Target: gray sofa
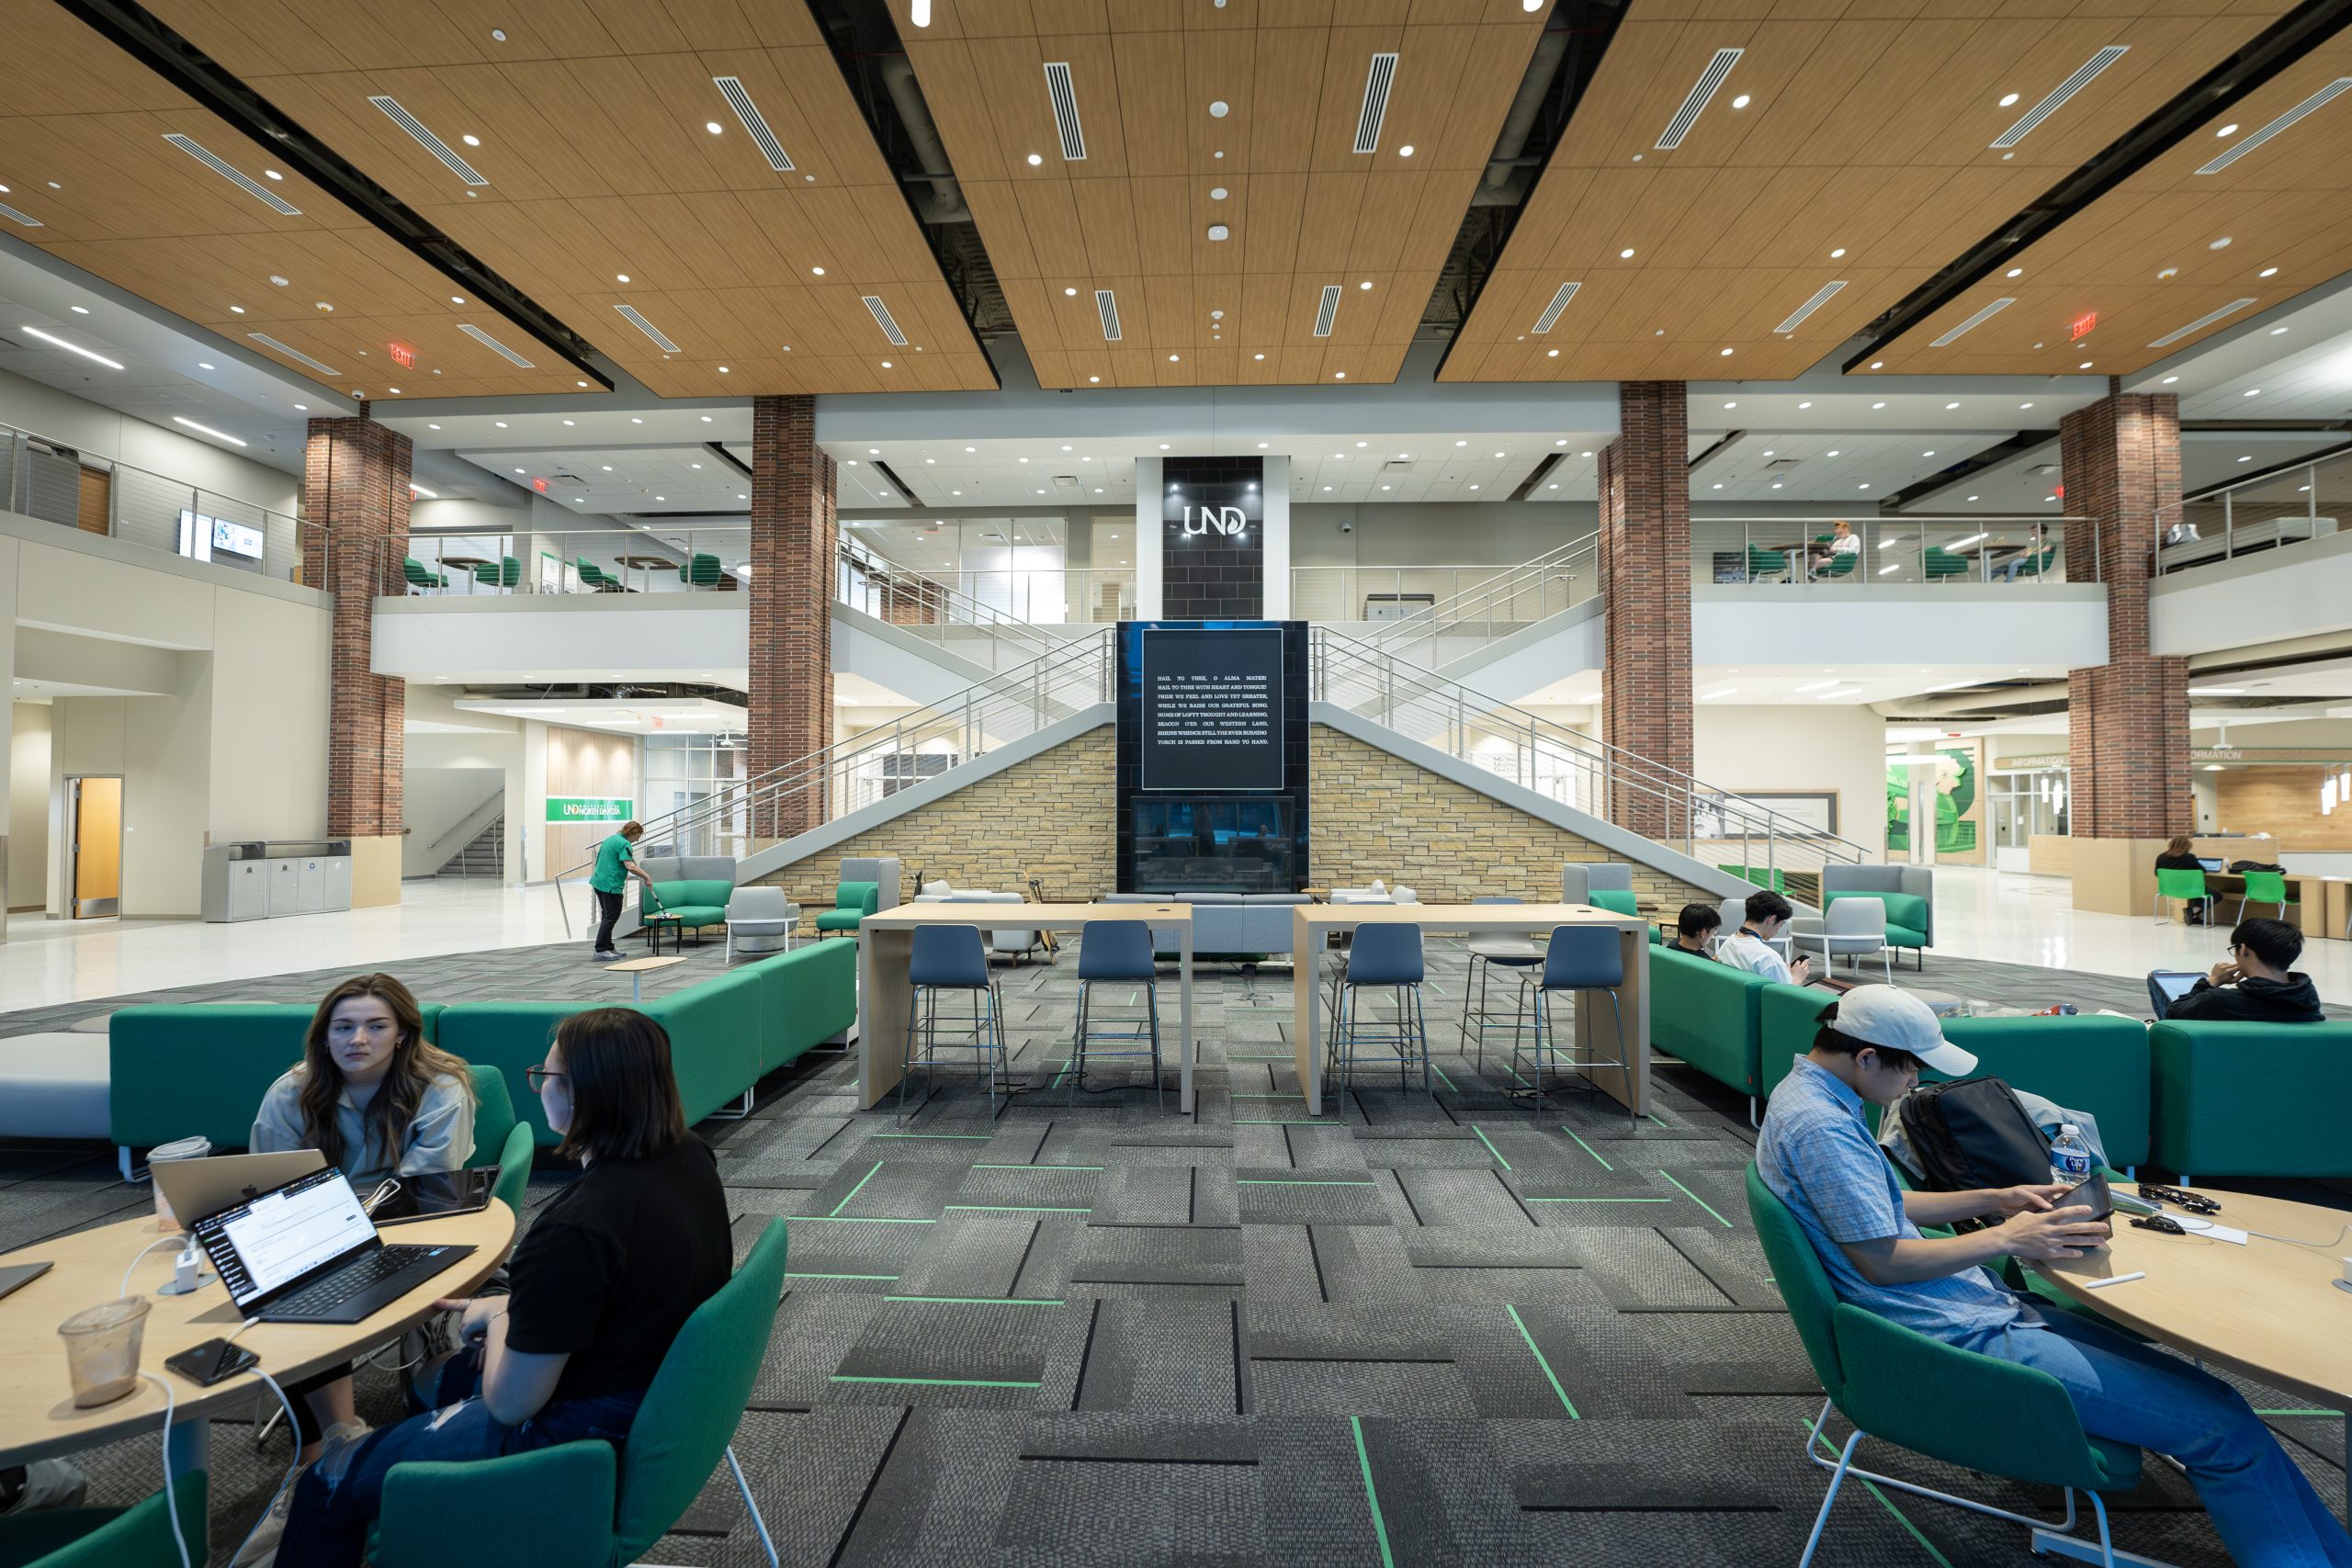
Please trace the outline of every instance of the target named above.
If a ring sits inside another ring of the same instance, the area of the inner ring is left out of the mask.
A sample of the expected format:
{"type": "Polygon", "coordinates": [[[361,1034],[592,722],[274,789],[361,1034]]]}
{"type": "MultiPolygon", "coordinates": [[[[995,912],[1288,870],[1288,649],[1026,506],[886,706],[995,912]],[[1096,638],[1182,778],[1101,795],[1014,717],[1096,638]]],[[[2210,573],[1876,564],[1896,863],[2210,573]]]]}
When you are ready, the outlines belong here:
{"type": "Polygon", "coordinates": [[[1904,864],[1867,863],[1825,866],[1820,875],[1824,904],[1841,895],[1871,896],[1885,899],[1891,947],[1913,949],[1916,965],[1923,948],[1934,945],[1933,868],[1904,864]]]}
{"type": "Polygon", "coordinates": [[[1632,870],[1630,864],[1616,863],[1569,863],[1561,867],[1562,903],[1575,905],[1589,904],[1588,893],[1595,890],[1633,891],[1632,870]]]}
{"type": "MultiPolygon", "coordinates": [[[[1179,902],[1193,906],[1193,948],[1196,958],[1220,954],[1290,954],[1293,950],[1291,908],[1313,901],[1306,894],[1238,894],[1227,892],[1113,893],[1104,895],[1102,902],[1148,904],[1179,902]]],[[[1172,958],[1179,953],[1179,938],[1175,927],[1154,927],[1155,955],[1172,958]]]]}

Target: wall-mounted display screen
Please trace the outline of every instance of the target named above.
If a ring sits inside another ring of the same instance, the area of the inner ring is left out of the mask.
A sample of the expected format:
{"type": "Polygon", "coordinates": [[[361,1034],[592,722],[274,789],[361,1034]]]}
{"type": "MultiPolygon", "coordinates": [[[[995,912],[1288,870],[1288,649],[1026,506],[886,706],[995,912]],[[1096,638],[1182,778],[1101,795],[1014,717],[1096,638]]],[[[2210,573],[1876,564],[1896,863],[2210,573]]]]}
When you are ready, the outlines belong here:
{"type": "Polygon", "coordinates": [[[1259,630],[1150,627],[1142,633],[1141,788],[1146,791],[1275,790],[1283,785],[1283,630],[1277,626],[1259,630]]]}

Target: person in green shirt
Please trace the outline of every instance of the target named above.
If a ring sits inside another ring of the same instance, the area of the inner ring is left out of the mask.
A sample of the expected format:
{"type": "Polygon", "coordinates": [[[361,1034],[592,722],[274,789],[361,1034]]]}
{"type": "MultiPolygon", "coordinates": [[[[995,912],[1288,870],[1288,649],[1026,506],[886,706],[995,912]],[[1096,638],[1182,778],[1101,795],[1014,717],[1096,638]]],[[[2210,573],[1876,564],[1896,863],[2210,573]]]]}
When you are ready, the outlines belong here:
{"type": "Polygon", "coordinates": [[[594,959],[600,962],[616,961],[622,956],[613,945],[613,929],[622,912],[627,879],[632,875],[644,884],[650,897],[653,885],[650,876],[635,863],[634,848],[645,830],[639,821],[630,820],[599,844],[589,884],[599,903],[601,918],[595,938],[594,959]]]}

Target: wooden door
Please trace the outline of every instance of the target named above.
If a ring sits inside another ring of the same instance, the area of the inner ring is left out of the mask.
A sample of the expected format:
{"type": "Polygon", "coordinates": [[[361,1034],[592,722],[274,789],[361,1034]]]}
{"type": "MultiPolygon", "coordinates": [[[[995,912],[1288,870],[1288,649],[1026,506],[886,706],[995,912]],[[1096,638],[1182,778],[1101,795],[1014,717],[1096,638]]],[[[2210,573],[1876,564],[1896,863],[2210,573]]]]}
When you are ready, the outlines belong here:
{"type": "Polygon", "coordinates": [[[81,530],[103,536],[110,534],[110,477],[107,472],[85,467],[80,470],[77,503],[77,525],[81,530]]]}
{"type": "Polygon", "coordinates": [[[119,912],[120,890],[121,779],[111,777],[86,777],[74,780],[74,915],[76,919],[115,915],[119,912]]]}

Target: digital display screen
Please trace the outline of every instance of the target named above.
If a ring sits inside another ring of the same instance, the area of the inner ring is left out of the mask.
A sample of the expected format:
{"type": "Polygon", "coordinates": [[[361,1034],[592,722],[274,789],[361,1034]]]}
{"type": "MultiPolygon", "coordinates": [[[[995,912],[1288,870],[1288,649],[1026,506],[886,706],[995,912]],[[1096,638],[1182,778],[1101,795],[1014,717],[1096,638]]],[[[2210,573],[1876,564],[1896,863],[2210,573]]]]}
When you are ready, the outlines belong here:
{"type": "Polygon", "coordinates": [[[1141,634],[1141,788],[1146,791],[1273,790],[1283,785],[1283,631],[1278,627],[1250,629],[1152,628],[1141,634]]]}

